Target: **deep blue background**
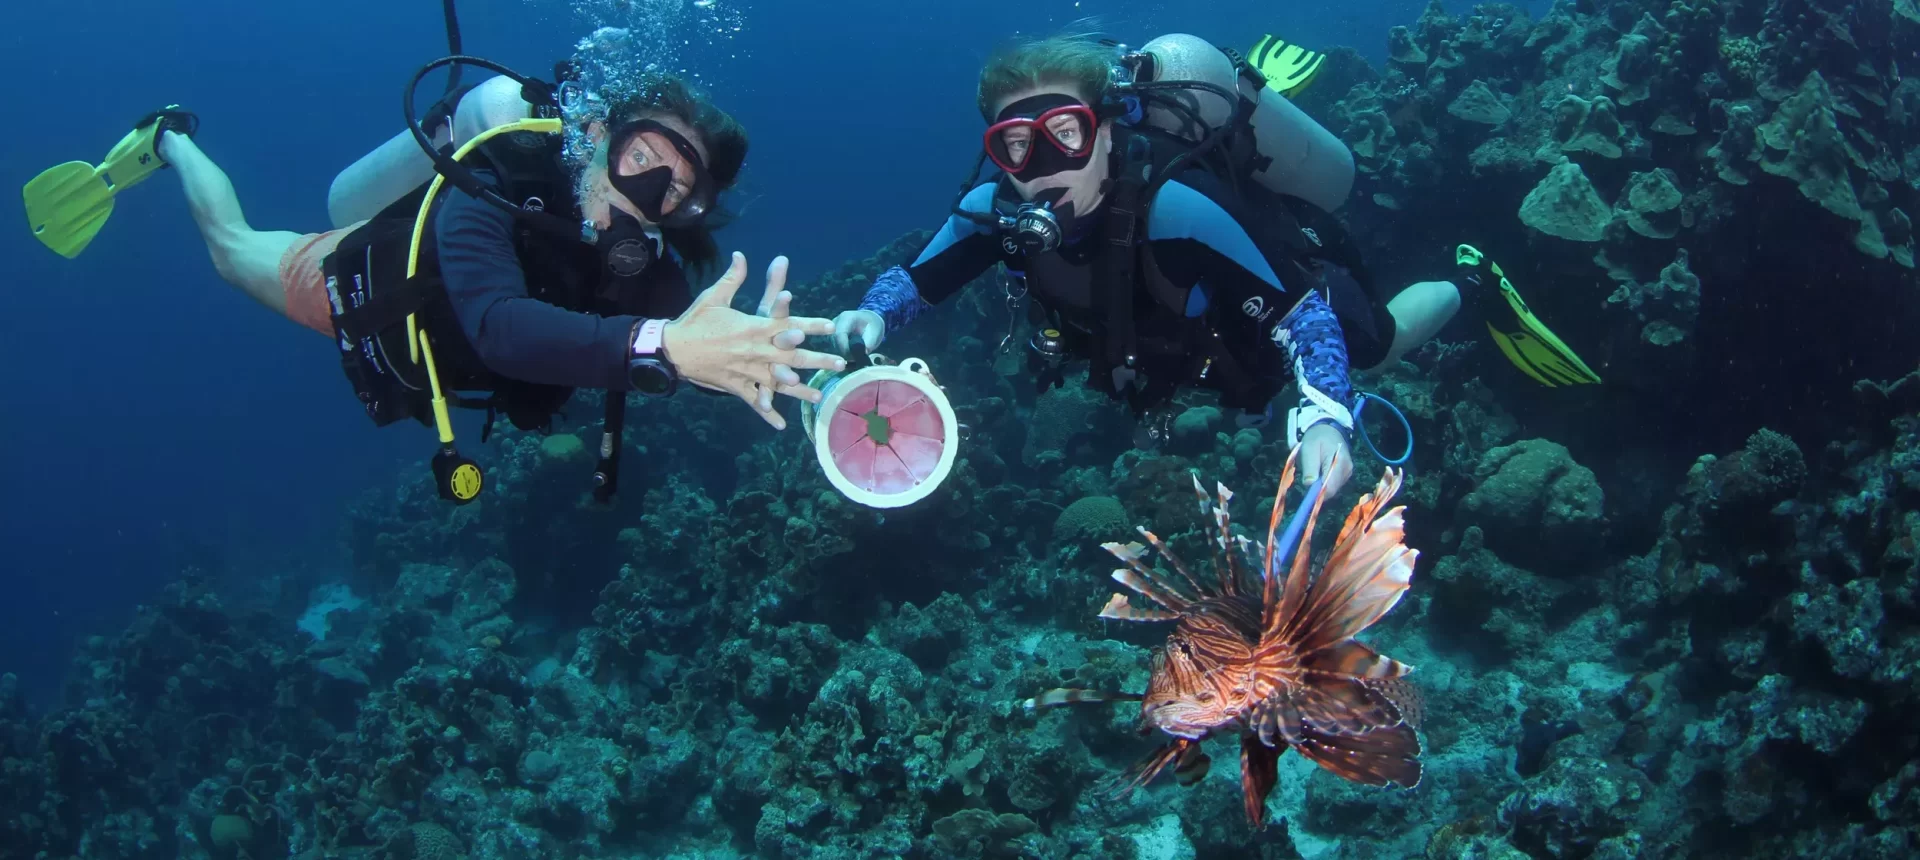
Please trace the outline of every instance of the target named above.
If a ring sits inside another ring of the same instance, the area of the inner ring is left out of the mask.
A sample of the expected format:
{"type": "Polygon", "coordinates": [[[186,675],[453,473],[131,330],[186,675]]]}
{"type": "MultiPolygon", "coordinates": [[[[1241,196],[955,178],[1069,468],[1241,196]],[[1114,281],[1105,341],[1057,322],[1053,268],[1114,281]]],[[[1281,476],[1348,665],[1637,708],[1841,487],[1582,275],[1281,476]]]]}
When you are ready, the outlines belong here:
{"type": "MultiPolygon", "coordinates": [[[[129,192],[94,246],[77,261],[59,258],[31,239],[18,208],[0,224],[0,253],[8,263],[0,322],[0,452],[0,668],[20,672],[39,699],[56,686],[77,636],[116,633],[134,607],[196,560],[243,579],[338,565],[340,510],[359,491],[414,479],[432,440],[416,428],[373,429],[354,405],[327,341],[263,310],[216,278],[170,173],[129,192]]],[[[799,280],[877,247],[910,228],[937,225],[979,144],[972,90],[980,62],[997,41],[1016,33],[1050,34],[1092,15],[1104,31],[1135,45],[1171,29],[1243,46],[1270,29],[1310,44],[1350,44],[1377,58],[1390,25],[1414,21],[1424,0],[1371,0],[1318,6],[1029,0],[1000,4],[872,0],[833,3],[718,0],[746,24],[729,38],[692,37],[682,56],[753,135],[739,203],[745,219],[721,236],[723,247],[745,251],[757,270],[773,253],[789,254],[799,280]]],[[[328,2],[64,0],[8,3],[0,16],[0,65],[17,121],[6,138],[0,185],[17,188],[46,166],[74,159],[96,160],[146,111],[177,101],[202,116],[201,146],[229,172],[257,229],[324,230],[326,186],[338,170],[400,128],[399,89],[416,67],[445,52],[437,1],[339,0],[328,2]]],[[[564,1],[468,0],[461,5],[467,50],[543,76],[592,25],[564,1]]],[[[801,312],[836,312],[799,296],[801,312]]]]}

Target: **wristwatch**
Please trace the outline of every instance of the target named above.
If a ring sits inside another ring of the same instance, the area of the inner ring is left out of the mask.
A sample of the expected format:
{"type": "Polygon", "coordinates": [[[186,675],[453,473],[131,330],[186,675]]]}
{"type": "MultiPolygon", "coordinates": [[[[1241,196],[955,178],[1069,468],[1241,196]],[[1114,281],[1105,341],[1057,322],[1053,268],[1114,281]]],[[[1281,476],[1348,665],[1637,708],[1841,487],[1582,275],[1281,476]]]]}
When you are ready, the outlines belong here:
{"type": "Polygon", "coordinates": [[[662,319],[648,319],[639,326],[632,341],[628,364],[628,377],[633,389],[637,392],[650,397],[664,397],[674,393],[680,379],[667,354],[664,345],[664,331],[667,321],[662,319]]]}

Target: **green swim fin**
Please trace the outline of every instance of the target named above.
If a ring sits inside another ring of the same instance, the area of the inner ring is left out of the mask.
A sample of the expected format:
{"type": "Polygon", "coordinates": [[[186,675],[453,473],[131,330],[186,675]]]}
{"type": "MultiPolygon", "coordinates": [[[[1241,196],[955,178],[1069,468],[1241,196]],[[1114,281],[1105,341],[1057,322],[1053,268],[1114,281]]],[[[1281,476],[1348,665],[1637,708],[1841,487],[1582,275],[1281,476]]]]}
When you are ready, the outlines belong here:
{"type": "Polygon", "coordinates": [[[1469,277],[1483,282],[1490,280],[1497,285],[1505,303],[1490,303],[1489,318],[1486,324],[1497,346],[1514,365],[1539,383],[1548,387],[1582,384],[1599,384],[1602,380],[1573,350],[1533,314],[1499,266],[1474,247],[1463,244],[1456,248],[1456,264],[1463,269],[1471,270],[1469,277]],[[1491,275],[1490,279],[1479,277],[1482,271],[1491,275]]]}
{"type": "Polygon", "coordinates": [[[1297,96],[1316,77],[1327,55],[1287,42],[1271,34],[1262,36],[1249,52],[1246,60],[1266,78],[1267,86],[1290,98],[1297,96]]]}
{"type": "Polygon", "coordinates": [[[63,257],[75,258],[86,248],[112,213],[116,194],[140,182],[167,165],[156,150],[160,130],[171,130],[192,136],[197,129],[197,117],[172,105],[144,117],[108,154],[98,167],[83,161],[68,162],[46,170],[24,185],[23,196],[29,225],[37,239],[63,257]]]}

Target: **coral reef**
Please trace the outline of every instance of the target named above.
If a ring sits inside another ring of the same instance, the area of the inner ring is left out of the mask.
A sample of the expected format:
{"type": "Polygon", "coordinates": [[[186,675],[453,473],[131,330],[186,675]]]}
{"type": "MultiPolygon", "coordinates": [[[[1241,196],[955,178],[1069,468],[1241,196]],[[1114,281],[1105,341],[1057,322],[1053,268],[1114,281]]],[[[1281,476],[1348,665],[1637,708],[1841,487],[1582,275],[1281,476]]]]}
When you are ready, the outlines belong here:
{"type": "MultiPolygon", "coordinates": [[[[1344,216],[1384,284],[1431,278],[1463,240],[1497,256],[1532,307],[1607,378],[1607,386],[1537,389],[1487,346],[1471,294],[1464,326],[1357,383],[1401,407],[1413,428],[1407,541],[1423,553],[1406,600],[1368,642],[1418,669],[1426,776],[1413,792],[1357,788],[1288,756],[1259,832],[1247,828],[1234,767],[1112,798],[1107,789],[1140,752],[1128,710],[1027,714],[1016,703],[1048,687],[1140,691],[1154,634],[1089,621],[1113,591],[1096,545],[1144,525],[1189,559],[1210,555],[1192,505],[1194,472],[1245,488],[1232,519],[1264,524],[1263,497],[1287,455],[1282,431],[1237,428],[1207,396],[1182,395],[1162,450],[1132,450],[1126,410],[1076,384],[1039,394],[998,345],[1027,323],[991,274],[887,343],[889,355],[927,357],[969,431],[950,479],[921,504],[883,512],[848,503],[827,485],[800,433],[769,436],[728,399],[680,396],[631,423],[620,496],[609,506],[590,501],[591,426],[571,423],[544,437],[504,429],[479,446],[490,489],[476,504],[448,508],[414,467],[353,505],[341,534],[355,564],[335,576],[265,571],[237,586],[186,575],[118,632],[82,644],[63,700],[40,713],[0,674],[0,856],[12,858],[798,858],[899,857],[1277,858],[1904,857],[1920,850],[1920,735],[1909,724],[1920,657],[1920,372],[1914,372],[1911,217],[1920,188],[1920,82],[1900,74],[1920,35],[1910,0],[1564,0],[1538,21],[1506,3],[1427,12],[1386,35],[1390,61],[1378,71],[1341,52],[1301,103],[1353,146],[1361,176],[1344,216]]],[[[795,289],[811,309],[850,307],[877,273],[914,255],[921,231],[795,289]]],[[[1401,439],[1397,423],[1370,408],[1363,420],[1384,451],[1401,439]]]]}

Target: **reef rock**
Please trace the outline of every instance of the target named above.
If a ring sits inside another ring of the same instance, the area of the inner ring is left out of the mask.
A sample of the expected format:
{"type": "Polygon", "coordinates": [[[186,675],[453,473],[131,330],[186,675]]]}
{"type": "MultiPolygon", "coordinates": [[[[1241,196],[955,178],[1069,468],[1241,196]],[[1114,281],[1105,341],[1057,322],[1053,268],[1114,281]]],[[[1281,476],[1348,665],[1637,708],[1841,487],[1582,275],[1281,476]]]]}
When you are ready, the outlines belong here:
{"type": "Polygon", "coordinates": [[[1617,41],[1613,55],[1603,62],[1601,82],[1616,92],[1618,104],[1625,106],[1644,100],[1649,96],[1650,83],[1658,66],[1655,49],[1655,40],[1664,32],[1649,14],[1643,13],[1641,20],[1632,32],[1617,41]]]}
{"type": "Polygon", "coordinates": [[[1666,167],[1651,171],[1635,173],[1628,183],[1626,191],[1616,204],[1615,214],[1636,233],[1649,238],[1668,239],[1677,235],[1681,216],[1680,209],[1684,196],[1676,184],[1674,171],[1666,167]]]}
{"type": "Polygon", "coordinates": [[[1892,208],[1884,211],[1874,210],[1866,211],[1855,239],[1856,248],[1867,255],[1877,258],[1889,258],[1909,269],[1916,267],[1911,219],[1900,208],[1892,208]]]}
{"type": "Polygon", "coordinates": [[[1691,136],[1698,133],[1697,129],[1689,123],[1668,113],[1661,113],[1649,126],[1652,131],[1663,134],[1674,136],[1691,136]]]}
{"type": "Polygon", "coordinates": [[[1795,94],[1781,103],[1770,120],[1756,129],[1759,144],[1750,157],[1766,172],[1795,181],[1804,196],[1836,215],[1858,222],[1864,216],[1849,174],[1847,148],[1835,118],[1832,94],[1824,78],[1816,71],[1809,74],[1795,94]]]}
{"type": "Polygon", "coordinates": [[[1493,126],[1503,125],[1511,116],[1511,111],[1501,103],[1498,97],[1483,81],[1476,79],[1464,89],[1447,108],[1449,114],[1464,121],[1493,126]]]}
{"type": "Polygon", "coordinates": [[[1429,60],[1427,53],[1415,43],[1408,28],[1404,26],[1394,26],[1388,33],[1388,55],[1391,62],[1411,66],[1425,66],[1429,60]]]}
{"type": "Polygon", "coordinates": [[[1355,114],[1345,137],[1355,155],[1360,169],[1364,172],[1377,172],[1384,163],[1388,161],[1396,145],[1397,135],[1389,117],[1384,111],[1373,109],[1355,114]]]}
{"type": "Polygon", "coordinates": [[[1482,527],[1488,549],[1524,565],[1575,557],[1585,548],[1593,546],[1604,524],[1604,495],[1593,471],[1575,462],[1564,446],[1545,439],[1530,439],[1489,450],[1475,470],[1477,485],[1459,504],[1460,522],[1482,527]]]}
{"type": "Polygon", "coordinates": [[[1599,242],[1611,220],[1611,211],[1579,165],[1568,161],[1555,166],[1524,199],[1519,211],[1519,219],[1528,226],[1554,236],[1572,241],[1599,242]]]}
{"type": "Polygon", "coordinates": [[[1632,768],[1611,766],[1605,761],[1587,756],[1557,760],[1501,803],[1497,821],[1507,830],[1514,844],[1534,857],[1629,857],[1638,855],[1632,846],[1640,840],[1631,829],[1640,802],[1651,793],[1647,778],[1632,768]]]}
{"type": "Polygon", "coordinates": [[[1754,159],[1759,148],[1756,139],[1757,112],[1753,104],[1741,103],[1728,106],[1725,110],[1726,126],[1714,146],[1709,149],[1708,156],[1713,162],[1717,176],[1723,181],[1736,186],[1744,186],[1751,182],[1743,164],[1754,159]]]}
{"type": "Polygon", "coordinates": [[[1604,95],[1589,101],[1571,93],[1555,104],[1549,142],[1535,154],[1542,161],[1554,161],[1563,153],[1589,152],[1610,159],[1621,158],[1630,144],[1626,129],[1618,119],[1615,102],[1604,95]]]}
{"type": "Polygon", "coordinates": [[[1630,281],[1622,284],[1606,301],[1611,305],[1623,305],[1642,321],[1641,339],[1644,343],[1663,347],[1677,344],[1687,339],[1693,331],[1699,313],[1701,280],[1689,270],[1689,254],[1684,248],[1679,250],[1676,259],[1662,270],[1657,281],[1641,285],[1630,281]]]}

